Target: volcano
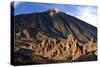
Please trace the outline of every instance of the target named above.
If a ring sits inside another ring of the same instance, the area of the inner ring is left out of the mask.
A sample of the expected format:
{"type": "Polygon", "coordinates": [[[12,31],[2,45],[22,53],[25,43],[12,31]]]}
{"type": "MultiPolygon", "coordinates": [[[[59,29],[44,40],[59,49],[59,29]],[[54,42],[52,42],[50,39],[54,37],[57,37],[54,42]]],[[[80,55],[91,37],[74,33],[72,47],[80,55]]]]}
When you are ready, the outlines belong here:
{"type": "Polygon", "coordinates": [[[87,23],[86,22],[79,19],[75,17],[60,11],[56,11],[55,9],[50,9],[44,12],[40,12],[28,14],[23,14],[14,16],[15,32],[21,31],[24,28],[26,28],[29,33],[30,37],[34,37],[36,36],[38,32],[44,32],[49,38],[50,36],[57,39],[58,38],[67,38],[69,34],[71,34],[79,41],[83,43],[85,43],[91,40],[92,39],[94,39],[96,42],[97,38],[97,28],[87,23]]]}
{"type": "Polygon", "coordinates": [[[24,14],[13,16],[10,17],[13,19],[12,24],[14,24],[12,29],[15,29],[11,31],[13,32],[12,37],[13,35],[12,41],[13,41],[11,46],[12,50],[12,62],[10,63],[17,65],[34,64],[38,64],[53,63],[66,62],[83,61],[92,61],[97,60],[97,28],[75,17],[65,13],[64,12],[53,9],[49,9],[49,10],[42,12],[33,13],[29,14],[24,14]]]}

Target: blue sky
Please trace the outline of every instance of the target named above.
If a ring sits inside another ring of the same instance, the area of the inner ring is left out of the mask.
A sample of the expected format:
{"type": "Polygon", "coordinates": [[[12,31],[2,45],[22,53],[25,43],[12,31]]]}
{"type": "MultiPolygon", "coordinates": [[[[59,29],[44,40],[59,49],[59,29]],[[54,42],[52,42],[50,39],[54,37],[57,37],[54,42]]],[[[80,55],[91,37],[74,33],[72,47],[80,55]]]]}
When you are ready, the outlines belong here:
{"type": "Polygon", "coordinates": [[[95,26],[97,26],[97,7],[95,6],[87,6],[83,5],[85,6],[81,5],[73,5],[69,4],[71,5],[67,4],[55,4],[51,3],[53,4],[49,3],[43,3],[29,2],[22,2],[16,1],[15,3],[14,1],[14,6],[15,12],[14,10],[14,15],[26,14],[30,13],[41,12],[45,11],[51,8],[53,8],[59,11],[61,11],[76,17],[84,21],[86,21],[86,22],[95,26]]]}

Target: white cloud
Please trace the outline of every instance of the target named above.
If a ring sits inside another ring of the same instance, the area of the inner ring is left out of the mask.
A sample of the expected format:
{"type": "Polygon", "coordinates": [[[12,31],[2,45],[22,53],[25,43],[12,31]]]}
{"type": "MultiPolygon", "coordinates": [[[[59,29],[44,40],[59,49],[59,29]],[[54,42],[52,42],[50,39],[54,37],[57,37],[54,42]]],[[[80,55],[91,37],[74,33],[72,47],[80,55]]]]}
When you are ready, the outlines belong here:
{"type": "Polygon", "coordinates": [[[77,8],[79,9],[79,13],[76,17],[92,25],[97,27],[97,17],[96,10],[92,8],[88,7],[90,8],[77,8]]]}

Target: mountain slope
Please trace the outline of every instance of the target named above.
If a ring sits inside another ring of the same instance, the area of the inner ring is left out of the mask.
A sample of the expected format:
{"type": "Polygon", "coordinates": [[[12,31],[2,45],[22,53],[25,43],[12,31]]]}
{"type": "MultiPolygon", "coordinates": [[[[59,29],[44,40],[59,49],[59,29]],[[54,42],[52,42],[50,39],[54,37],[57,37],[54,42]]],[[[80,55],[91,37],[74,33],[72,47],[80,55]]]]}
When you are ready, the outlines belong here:
{"type": "Polygon", "coordinates": [[[92,39],[94,39],[96,42],[97,38],[97,28],[81,20],[67,14],[63,12],[53,12],[55,13],[51,15],[49,11],[44,12],[38,13],[26,14],[18,15],[14,17],[15,28],[15,32],[21,31],[22,29],[26,28],[28,31],[31,37],[35,37],[36,36],[38,32],[45,32],[47,36],[50,36],[56,38],[67,38],[68,34],[70,34],[74,35],[75,38],[77,38],[77,40],[83,43],[90,41],[92,39]]]}

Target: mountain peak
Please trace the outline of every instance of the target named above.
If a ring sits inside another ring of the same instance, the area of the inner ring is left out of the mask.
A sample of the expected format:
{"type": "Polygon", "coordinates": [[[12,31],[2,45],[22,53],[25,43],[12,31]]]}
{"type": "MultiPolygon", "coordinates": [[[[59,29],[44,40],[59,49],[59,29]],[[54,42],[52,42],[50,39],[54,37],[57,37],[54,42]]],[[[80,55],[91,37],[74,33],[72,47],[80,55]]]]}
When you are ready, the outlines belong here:
{"type": "Polygon", "coordinates": [[[50,15],[51,16],[55,15],[58,11],[58,9],[53,9],[51,8],[47,11],[50,15]]]}

